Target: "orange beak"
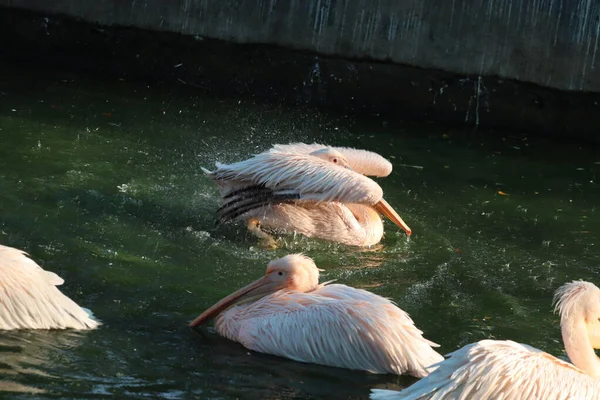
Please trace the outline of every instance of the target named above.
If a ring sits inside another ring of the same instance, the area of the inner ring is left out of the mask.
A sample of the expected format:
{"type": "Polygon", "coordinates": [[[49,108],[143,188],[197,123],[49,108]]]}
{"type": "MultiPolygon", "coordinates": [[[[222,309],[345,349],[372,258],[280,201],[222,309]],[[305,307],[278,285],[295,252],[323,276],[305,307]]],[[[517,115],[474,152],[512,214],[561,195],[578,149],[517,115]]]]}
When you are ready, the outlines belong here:
{"type": "Polygon", "coordinates": [[[382,198],[380,202],[377,203],[373,206],[375,210],[384,215],[389,219],[395,224],[404,230],[409,237],[412,233],[412,230],[408,226],[392,207],[382,198]]]}
{"type": "Polygon", "coordinates": [[[268,274],[264,276],[224,298],[209,308],[189,324],[193,327],[200,325],[208,321],[230,307],[239,304],[246,302],[255,301],[282,288],[282,282],[274,282],[268,274]]]}

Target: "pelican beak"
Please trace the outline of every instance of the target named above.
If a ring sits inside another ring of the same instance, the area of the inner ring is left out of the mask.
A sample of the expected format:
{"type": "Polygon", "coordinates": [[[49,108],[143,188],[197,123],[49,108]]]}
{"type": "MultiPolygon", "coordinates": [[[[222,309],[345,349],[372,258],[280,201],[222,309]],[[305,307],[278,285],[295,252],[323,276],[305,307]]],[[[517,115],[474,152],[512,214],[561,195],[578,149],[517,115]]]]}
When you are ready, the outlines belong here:
{"type": "Polygon", "coordinates": [[[388,218],[395,224],[404,230],[409,237],[412,233],[412,230],[408,226],[392,207],[382,198],[380,202],[377,203],[373,206],[375,210],[384,215],[388,218]]]}
{"type": "Polygon", "coordinates": [[[224,298],[209,308],[190,323],[190,327],[194,327],[202,324],[208,321],[230,307],[236,305],[257,300],[282,288],[282,282],[274,282],[268,274],[264,276],[224,298]]]}

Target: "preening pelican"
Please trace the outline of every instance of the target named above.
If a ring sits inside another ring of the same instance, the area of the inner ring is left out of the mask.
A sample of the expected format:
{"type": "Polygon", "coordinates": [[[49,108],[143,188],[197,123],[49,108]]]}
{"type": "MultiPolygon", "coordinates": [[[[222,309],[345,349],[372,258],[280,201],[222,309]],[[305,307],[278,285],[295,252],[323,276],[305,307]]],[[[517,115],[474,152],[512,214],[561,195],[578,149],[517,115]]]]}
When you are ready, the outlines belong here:
{"type": "Polygon", "coordinates": [[[440,364],[435,372],[401,392],[373,389],[370,399],[407,400],[427,399],[444,400],[480,399],[499,400],[535,400],[598,399],[600,395],[600,360],[593,350],[600,347],[600,289],[590,282],[576,281],[564,285],[556,291],[554,300],[561,319],[561,326],[563,341],[568,355],[573,364],[562,361],[538,349],[511,341],[485,340],[468,345],[450,354],[450,358],[440,364]]]}
{"type": "Polygon", "coordinates": [[[298,361],[380,373],[410,374],[419,377],[426,376],[429,371],[427,367],[442,360],[442,356],[431,348],[439,346],[423,338],[421,330],[417,329],[408,314],[388,300],[367,291],[338,284],[318,284],[319,270],[311,259],[297,253],[269,262],[265,276],[228,296],[209,308],[193,321],[190,326],[198,326],[216,316],[216,329],[219,334],[237,342],[254,351],[281,356],[298,361]]]}
{"type": "Polygon", "coordinates": [[[92,318],[89,313],[59,291],[56,286],[65,283],[56,273],[45,271],[22,251],[11,247],[0,245],[0,330],[27,329],[94,329],[100,324],[92,318]]]}
{"type": "Polygon", "coordinates": [[[410,235],[411,230],[397,213],[383,198],[383,191],[379,185],[364,175],[387,176],[393,171],[391,163],[376,153],[343,147],[330,147],[318,144],[298,144],[278,145],[247,160],[227,165],[216,162],[217,169],[211,172],[203,168],[204,173],[218,184],[222,204],[218,211],[219,221],[240,220],[246,221],[251,232],[263,239],[272,240],[263,230],[279,232],[297,232],[309,237],[317,237],[350,245],[369,246],[378,243],[383,235],[383,224],[380,213],[384,215],[410,235]]]}

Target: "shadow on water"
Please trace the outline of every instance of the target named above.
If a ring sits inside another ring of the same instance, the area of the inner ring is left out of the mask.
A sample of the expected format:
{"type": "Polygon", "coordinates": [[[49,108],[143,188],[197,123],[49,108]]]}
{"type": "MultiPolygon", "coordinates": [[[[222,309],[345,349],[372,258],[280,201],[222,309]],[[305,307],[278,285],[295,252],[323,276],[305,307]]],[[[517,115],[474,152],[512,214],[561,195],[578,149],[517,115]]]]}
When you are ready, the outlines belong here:
{"type": "Polygon", "coordinates": [[[105,324],[94,332],[0,332],[0,390],[10,390],[16,397],[75,398],[143,397],[228,399],[241,398],[314,398],[365,399],[371,387],[403,387],[415,381],[409,377],[384,376],[310,365],[252,352],[217,335],[211,327],[193,331],[186,327],[190,320],[219,299],[264,274],[267,262],[291,252],[305,252],[323,269],[322,279],[364,288],[393,299],[409,313],[428,338],[440,344],[442,354],[484,337],[522,341],[562,356],[558,320],[550,306],[553,291],[563,282],[577,278],[598,281],[600,216],[598,210],[600,161],[598,148],[572,143],[545,141],[507,132],[459,131],[433,125],[383,121],[375,115],[372,119],[334,118],[310,111],[197,96],[189,91],[51,71],[23,71],[1,64],[0,93],[0,243],[26,249],[39,264],[66,279],[61,290],[97,315],[105,324]],[[213,227],[218,191],[200,171],[200,166],[211,168],[215,161],[238,161],[280,142],[319,142],[370,149],[392,160],[394,173],[379,181],[387,199],[415,231],[411,239],[387,222],[385,236],[380,244],[364,250],[294,235],[280,236],[276,251],[262,250],[241,223],[213,227]]]}

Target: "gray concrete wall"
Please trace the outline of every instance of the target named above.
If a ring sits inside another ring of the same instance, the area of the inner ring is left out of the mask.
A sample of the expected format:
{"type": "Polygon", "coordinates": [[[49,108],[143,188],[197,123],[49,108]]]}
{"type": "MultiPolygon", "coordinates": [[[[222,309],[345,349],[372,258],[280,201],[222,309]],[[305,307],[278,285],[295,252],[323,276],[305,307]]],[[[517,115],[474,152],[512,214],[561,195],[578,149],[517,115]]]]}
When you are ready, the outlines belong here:
{"type": "Polygon", "coordinates": [[[566,90],[600,92],[600,1],[596,0],[98,0],[94,1],[68,0],[0,0],[0,5],[71,16],[105,25],[118,25],[176,32],[242,43],[262,43],[312,51],[322,54],[385,61],[426,68],[439,69],[460,74],[503,77],[566,90]]]}

